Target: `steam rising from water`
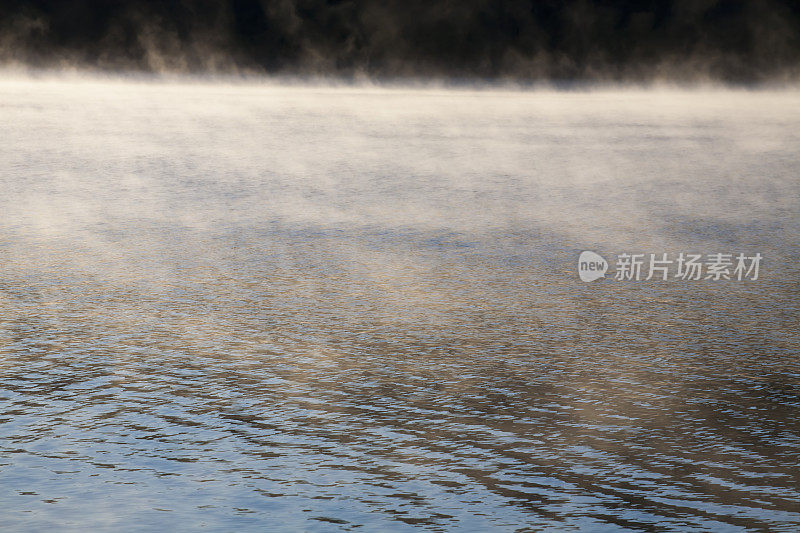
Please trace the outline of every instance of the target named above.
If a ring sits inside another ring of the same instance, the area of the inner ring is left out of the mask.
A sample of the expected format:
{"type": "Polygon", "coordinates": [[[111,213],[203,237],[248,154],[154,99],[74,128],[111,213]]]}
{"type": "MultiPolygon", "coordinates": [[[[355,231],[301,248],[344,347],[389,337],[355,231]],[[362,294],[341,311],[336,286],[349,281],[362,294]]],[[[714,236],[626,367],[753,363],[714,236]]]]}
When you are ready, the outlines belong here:
{"type": "Polygon", "coordinates": [[[800,97],[795,91],[759,92],[716,90],[489,91],[84,79],[19,80],[0,82],[0,117],[5,128],[0,158],[0,375],[4,489],[0,507],[32,511],[8,518],[12,527],[190,523],[226,528],[255,526],[268,519],[299,528],[327,527],[511,529],[521,527],[763,527],[790,530],[799,526],[798,500],[798,277],[800,97]],[[767,259],[760,282],[580,283],[574,261],[585,248],[601,252],[761,252],[767,259]]]}
{"type": "Polygon", "coordinates": [[[17,0],[0,4],[0,64],[64,69],[70,67],[167,73],[183,72],[222,73],[248,72],[359,77],[482,79],[530,81],[537,80],[718,80],[743,83],[797,81],[800,71],[800,10],[795,0],[662,0],[655,2],[588,2],[581,0],[551,2],[464,0],[456,2],[399,2],[389,1],[329,2],[314,0],[174,0],[170,2],[79,0],[17,0]]]}

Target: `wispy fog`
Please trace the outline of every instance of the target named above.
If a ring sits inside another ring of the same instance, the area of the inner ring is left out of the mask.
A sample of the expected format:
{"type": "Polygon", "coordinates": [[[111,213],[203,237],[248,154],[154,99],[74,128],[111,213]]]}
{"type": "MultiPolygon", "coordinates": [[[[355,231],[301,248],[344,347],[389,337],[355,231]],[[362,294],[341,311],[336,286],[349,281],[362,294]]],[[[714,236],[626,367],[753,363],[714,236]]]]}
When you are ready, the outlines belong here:
{"type": "Polygon", "coordinates": [[[799,81],[800,69],[800,8],[795,0],[661,0],[648,2],[567,0],[539,2],[525,0],[420,2],[372,0],[332,2],[317,0],[175,0],[171,1],[15,0],[0,4],[0,64],[40,68],[65,68],[168,73],[263,73],[352,78],[440,78],[454,80],[581,81],[714,80],[738,83],[799,81]]]}
{"type": "Polygon", "coordinates": [[[3,518],[11,529],[183,528],[258,529],[275,522],[296,530],[363,526],[364,530],[461,530],[659,528],[796,530],[797,526],[799,361],[797,236],[800,232],[800,92],[713,88],[603,88],[571,91],[306,84],[259,81],[6,75],[0,82],[0,347],[0,472],[4,477],[0,508],[20,510],[3,518]],[[606,255],[625,253],[762,253],[764,263],[759,281],[580,282],[575,262],[583,249],[606,255]]]}
{"type": "Polygon", "coordinates": [[[650,243],[673,249],[684,242],[681,227],[696,223],[733,225],[755,220],[790,233],[797,228],[788,213],[797,208],[797,156],[800,97],[796,91],[684,90],[661,88],[646,90],[539,91],[414,89],[367,86],[336,87],[194,81],[148,81],[74,78],[6,79],[0,85],[5,142],[0,150],[5,175],[2,223],[22,237],[74,241],[103,250],[118,231],[132,238],[123,244],[134,246],[140,241],[127,233],[169,225],[200,233],[245,227],[267,231],[271,224],[348,232],[365,230],[460,234],[469,239],[490,239],[494,232],[516,231],[557,233],[573,240],[627,247],[650,243]]]}

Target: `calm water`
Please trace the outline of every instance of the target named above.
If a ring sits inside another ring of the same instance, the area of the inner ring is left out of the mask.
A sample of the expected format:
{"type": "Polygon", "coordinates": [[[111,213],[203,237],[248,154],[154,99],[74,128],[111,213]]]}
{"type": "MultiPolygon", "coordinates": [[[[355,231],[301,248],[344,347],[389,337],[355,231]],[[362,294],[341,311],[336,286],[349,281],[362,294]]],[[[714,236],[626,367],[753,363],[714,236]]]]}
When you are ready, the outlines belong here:
{"type": "Polygon", "coordinates": [[[0,519],[7,530],[159,529],[428,531],[630,530],[797,531],[800,527],[800,249],[800,93],[716,91],[492,92],[309,88],[245,85],[4,79],[0,86],[0,519]],[[604,253],[762,253],[764,259],[758,281],[599,281],[586,285],[577,278],[577,256],[583,249],[604,253]]]}

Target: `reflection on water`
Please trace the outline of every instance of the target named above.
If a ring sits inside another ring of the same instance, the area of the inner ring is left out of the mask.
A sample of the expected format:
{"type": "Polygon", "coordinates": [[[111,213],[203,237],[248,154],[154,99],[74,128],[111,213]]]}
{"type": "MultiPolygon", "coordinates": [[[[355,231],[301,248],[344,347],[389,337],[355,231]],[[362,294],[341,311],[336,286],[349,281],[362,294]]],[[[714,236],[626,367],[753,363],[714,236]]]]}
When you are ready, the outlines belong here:
{"type": "Polygon", "coordinates": [[[800,348],[798,344],[800,97],[795,93],[676,92],[514,93],[9,80],[0,84],[3,142],[0,146],[0,495],[3,523],[12,529],[68,528],[280,528],[311,530],[458,530],[620,529],[797,530],[800,526],[800,348]],[[585,248],[611,255],[626,252],[759,252],[766,258],[756,282],[579,282],[574,261],[585,248]]]}

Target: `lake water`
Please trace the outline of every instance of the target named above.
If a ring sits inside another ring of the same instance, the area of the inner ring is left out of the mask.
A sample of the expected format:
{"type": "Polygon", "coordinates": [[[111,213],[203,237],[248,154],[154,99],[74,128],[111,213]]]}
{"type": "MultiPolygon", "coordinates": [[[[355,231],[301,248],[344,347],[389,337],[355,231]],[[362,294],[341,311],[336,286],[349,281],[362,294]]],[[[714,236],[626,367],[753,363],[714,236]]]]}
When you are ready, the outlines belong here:
{"type": "Polygon", "coordinates": [[[791,91],[679,90],[514,91],[291,86],[272,83],[3,78],[0,85],[0,517],[7,530],[262,530],[459,531],[620,530],[797,531],[800,527],[800,93],[791,91]],[[613,258],[622,253],[682,253],[763,255],[758,280],[615,280],[613,258]],[[585,284],[578,277],[577,257],[583,249],[598,252],[612,263],[608,278],[585,284]]]}

